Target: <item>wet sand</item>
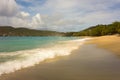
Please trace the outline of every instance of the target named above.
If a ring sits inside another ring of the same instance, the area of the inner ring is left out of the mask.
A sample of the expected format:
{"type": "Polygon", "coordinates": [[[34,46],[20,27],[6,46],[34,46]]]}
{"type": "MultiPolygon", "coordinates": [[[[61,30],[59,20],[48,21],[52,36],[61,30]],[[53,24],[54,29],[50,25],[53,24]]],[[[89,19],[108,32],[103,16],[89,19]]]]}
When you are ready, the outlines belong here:
{"type": "Polygon", "coordinates": [[[0,79],[1,80],[120,80],[120,58],[112,53],[105,50],[99,48],[94,45],[93,45],[88,44],[84,45],[79,49],[72,52],[74,54],[72,54],[68,56],[58,58],[53,60],[49,60],[39,64],[33,67],[28,68],[17,71],[16,72],[1,76],[0,79]]]}

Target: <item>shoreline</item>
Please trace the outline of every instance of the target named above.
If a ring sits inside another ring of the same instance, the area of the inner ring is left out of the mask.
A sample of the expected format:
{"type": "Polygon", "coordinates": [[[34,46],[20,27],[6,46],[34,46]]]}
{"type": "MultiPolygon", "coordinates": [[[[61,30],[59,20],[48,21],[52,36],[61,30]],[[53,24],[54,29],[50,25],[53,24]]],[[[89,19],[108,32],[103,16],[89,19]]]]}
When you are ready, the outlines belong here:
{"type": "Polygon", "coordinates": [[[48,60],[36,65],[36,66],[31,67],[16,71],[16,72],[8,74],[6,74],[0,77],[1,80],[90,80],[114,80],[112,79],[119,80],[120,78],[120,70],[118,69],[120,66],[120,59],[113,54],[103,49],[101,49],[97,47],[94,45],[88,44],[84,44],[86,45],[83,45],[76,50],[72,51],[72,54],[69,56],[62,57],[55,59],[48,60]]]}
{"type": "MultiPolygon", "coordinates": [[[[64,75],[63,80],[71,80],[75,79],[77,80],[81,79],[88,80],[90,78],[93,80],[97,79],[98,80],[97,77],[102,79],[107,79],[111,80],[111,78],[107,76],[108,74],[111,76],[112,74],[114,79],[120,79],[120,77],[116,75],[114,74],[120,74],[120,73],[117,72],[115,68],[112,68],[113,70],[113,73],[115,70],[115,73],[110,74],[110,73],[103,73],[100,71],[98,66],[98,70],[92,72],[89,67],[92,67],[88,64],[103,66],[106,65],[103,63],[107,61],[106,60],[107,58],[109,59],[107,64],[111,66],[112,66],[116,67],[115,65],[118,65],[119,61],[120,61],[117,57],[116,56],[117,53],[115,53],[115,55],[110,51],[112,50],[108,48],[108,45],[111,45],[111,39],[115,38],[115,41],[118,45],[119,41],[116,42],[116,38],[117,39],[120,37],[112,36],[104,36],[100,37],[97,37],[93,38],[90,40],[85,41],[84,44],[79,46],[79,48],[72,51],[71,55],[67,56],[62,56],[51,59],[47,59],[44,61],[34,66],[26,68],[24,68],[20,70],[13,72],[14,73],[5,74],[1,76],[0,77],[1,80],[21,80],[25,79],[34,80],[57,80],[61,80],[60,76],[57,75],[61,75],[64,73],[66,76],[65,77],[64,75]],[[73,74],[68,72],[72,70],[76,72],[72,72],[76,74],[80,74],[82,78],[81,78],[73,74]],[[92,61],[88,59],[90,58],[91,60],[93,55],[93,58],[92,63],[87,63],[87,66],[86,65],[85,66],[86,62],[84,62],[84,57],[85,59],[85,61],[92,61]],[[80,68],[84,67],[83,66],[88,68],[87,70],[83,68],[82,70],[81,68],[80,70],[86,74],[81,73],[81,71],[79,71],[79,68],[77,66],[80,66],[80,68]],[[104,43],[103,43],[105,40],[105,44],[107,40],[108,41],[109,39],[109,42],[103,46],[104,43]],[[72,75],[70,76],[74,75],[73,77],[69,78],[70,77],[67,77],[68,74],[72,75]],[[112,60],[111,62],[114,62],[114,60],[117,64],[111,63],[108,62],[111,60],[112,60]],[[71,67],[70,70],[66,71],[67,68],[68,70],[70,66],[74,66],[74,67],[71,67]],[[113,60],[110,58],[110,59],[107,57],[111,56],[112,56],[113,60]],[[80,62],[82,64],[75,64],[76,63],[80,62]],[[69,60],[65,63],[63,62],[67,60],[67,59],[69,60]],[[117,58],[117,63],[116,61],[116,59],[115,60],[113,58],[117,58]],[[73,62],[75,58],[75,61],[77,58],[77,61],[73,62]],[[80,60],[83,59],[83,61],[82,63],[80,60]],[[99,47],[95,47],[96,44],[99,47]],[[99,61],[100,59],[100,64],[102,65],[99,65],[99,61]],[[90,70],[90,73],[87,73],[89,70],[90,70]],[[57,64],[57,68],[56,66],[53,66],[57,64]],[[89,77],[87,74],[91,75],[89,77]],[[83,77],[88,76],[88,78],[83,77]],[[93,45],[94,46],[89,46],[89,45],[93,45]],[[29,75],[31,75],[30,77],[29,79],[29,75]],[[74,64],[76,65],[75,67],[74,65],[74,64]],[[58,73],[55,72],[59,71],[58,72],[58,73]],[[79,72],[77,73],[76,71],[77,71],[79,72]],[[94,74],[91,73],[94,72],[94,74]],[[58,70],[61,69],[60,71],[58,70]],[[83,71],[85,70],[86,72],[83,71]],[[52,72],[54,73],[49,73],[52,72]],[[52,76],[55,75],[57,76],[52,76]],[[90,77],[91,76],[92,76],[94,77],[90,77]],[[106,76],[108,77],[103,77],[106,76]],[[116,78],[114,77],[117,76],[116,78]],[[72,61],[73,63],[71,63],[72,61]],[[97,73],[95,72],[97,71],[97,73]],[[97,76],[95,75],[97,74],[97,76]],[[72,79],[70,78],[74,78],[72,79]],[[105,59],[102,59],[103,58],[105,59]],[[51,67],[52,66],[54,67],[51,67]],[[83,76],[82,75],[85,75],[83,76]],[[75,78],[76,77],[78,78],[75,78]],[[68,78],[70,79],[67,79],[68,78]]],[[[76,43],[80,42],[79,41],[78,39],[76,43]]],[[[104,68],[101,68],[101,70],[104,69],[104,68]]],[[[120,64],[119,66],[117,66],[118,67],[120,67],[120,64]]],[[[116,48],[116,46],[113,47],[116,48]]],[[[107,68],[105,66],[106,70],[107,68]]],[[[93,67],[95,67],[94,65],[93,67]]],[[[94,70],[94,68],[92,69],[94,70]]],[[[111,70],[111,68],[109,69],[111,70]]],[[[114,42],[113,43],[114,45],[114,42]]],[[[118,51],[119,53],[119,50],[118,51]]]]}
{"type": "MultiPolygon", "coordinates": [[[[59,58],[57,57],[68,56],[73,53],[71,53],[71,52],[79,48],[79,46],[83,45],[83,43],[87,40],[89,39],[87,38],[83,38],[85,39],[74,40],[62,41],[62,42],[57,44],[53,46],[51,46],[47,48],[39,48],[41,49],[37,48],[39,49],[27,50],[19,51],[8,53],[8,55],[12,55],[10,54],[14,55],[14,54],[19,56],[20,54],[20,57],[23,56],[23,58],[18,59],[5,62],[0,64],[0,76],[2,76],[4,74],[9,74],[13,72],[15,72],[19,70],[33,66],[36,66],[36,64],[39,64],[44,61],[59,58]],[[24,57],[25,55],[25,59],[24,57]]],[[[7,54],[2,54],[5,55],[7,54]]]]}

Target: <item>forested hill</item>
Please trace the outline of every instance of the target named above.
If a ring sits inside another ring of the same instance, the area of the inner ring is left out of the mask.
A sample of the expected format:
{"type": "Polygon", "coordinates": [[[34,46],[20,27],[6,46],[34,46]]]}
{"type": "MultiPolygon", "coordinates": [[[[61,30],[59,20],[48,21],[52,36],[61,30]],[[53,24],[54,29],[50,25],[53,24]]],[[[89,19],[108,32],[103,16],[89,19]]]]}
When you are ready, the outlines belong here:
{"type": "Polygon", "coordinates": [[[38,30],[37,30],[25,28],[14,28],[10,26],[0,26],[0,36],[102,36],[107,35],[120,34],[120,22],[113,22],[112,24],[104,25],[100,24],[102,25],[99,25],[93,26],[89,28],[82,31],[76,32],[65,32],[67,33],[52,31],[38,30]]]}
{"type": "Polygon", "coordinates": [[[10,26],[0,26],[0,36],[62,36],[65,34],[63,33],[62,33],[54,31],[49,31],[41,30],[37,30],[25,28],[14,28],[10,26]]]}
{"type": "Polygon", "coordinates": [[[107,35],[120,34],[120,22],[113,22],[112,24],[104,25],[99,25],[93,26],[89,28],[82,31],[76,32],[70,32],[65,35],[68,36],[102,36],[107,35]]]}

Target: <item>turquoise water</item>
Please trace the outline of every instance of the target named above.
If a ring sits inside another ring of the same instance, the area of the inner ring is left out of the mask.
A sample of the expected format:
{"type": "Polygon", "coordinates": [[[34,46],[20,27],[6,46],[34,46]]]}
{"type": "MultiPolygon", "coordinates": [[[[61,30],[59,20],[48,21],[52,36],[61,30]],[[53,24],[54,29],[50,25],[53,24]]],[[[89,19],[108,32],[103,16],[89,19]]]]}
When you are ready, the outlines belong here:
{"type": "Polygon", "coordinates": [[[55,44],[56,42],[61,41],[69,40],[78,39],[77,37],[0,37],[0,52],[11,52],[16,51],[29,49],[33,49],[41,47],[43,47],[47,46],[51,44],[55,44]]]}

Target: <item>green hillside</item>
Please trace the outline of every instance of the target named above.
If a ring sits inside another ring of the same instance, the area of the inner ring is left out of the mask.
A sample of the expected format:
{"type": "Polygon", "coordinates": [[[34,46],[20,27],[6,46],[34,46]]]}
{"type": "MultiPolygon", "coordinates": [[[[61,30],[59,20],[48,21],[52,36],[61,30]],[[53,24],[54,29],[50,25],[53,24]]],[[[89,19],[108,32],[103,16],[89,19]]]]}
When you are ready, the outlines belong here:
{"type": "Polygon", "coordinates": [[[64,33],[63,33],[52,31],[38,30],[29,29],[25,28],[14,28],[10,26],[0,26],[0,36],[63,36],[64,33]]]}
{"type": "Polygon", "coordinates": [[[99,25],[93,26],[89,28],[82,31],[76,32],[70,32],[65,35],[68,36],[102,36],[107,35],[120,34],[120,22],[113,22],[112,24],[104,25],[100,24],[102,25],[99,25]]]}
{"type": "Polygon", "coordinates": [[[120,22],[113,22],[112,24],[104,25],[100,24],[102,25],[99,25],[93,26],[87,29],[77,32],[65,32],[67,33],[53,31],[41,30],[37,30],[25,28],[14,28],[10,26],[0,26],[0,36],[102,36],[107,35],[120,34],[120,22]]]}

